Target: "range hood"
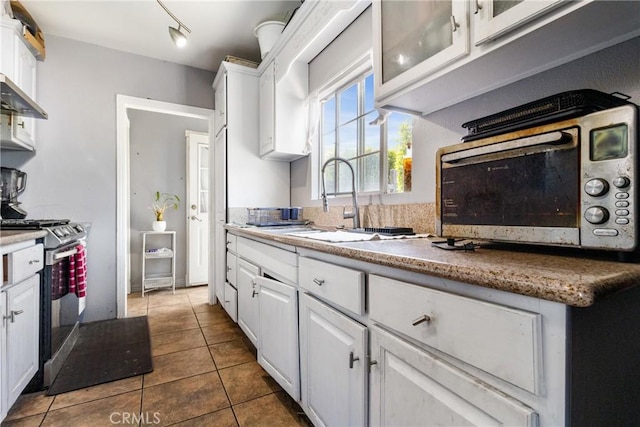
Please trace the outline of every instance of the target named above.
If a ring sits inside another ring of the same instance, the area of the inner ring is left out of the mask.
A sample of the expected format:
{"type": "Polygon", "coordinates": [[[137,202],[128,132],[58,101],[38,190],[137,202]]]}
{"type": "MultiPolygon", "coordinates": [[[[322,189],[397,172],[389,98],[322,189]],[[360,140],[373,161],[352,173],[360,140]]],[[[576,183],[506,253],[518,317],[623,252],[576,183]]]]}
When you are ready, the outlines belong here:
{"type": "Polygon", "coordinates": [[[0,73],[0,90],[1,112],[7,114],[11,113],[19,115],[43,119],[47,119],[48,115],[40,106],[4,74],[0,73]]]}

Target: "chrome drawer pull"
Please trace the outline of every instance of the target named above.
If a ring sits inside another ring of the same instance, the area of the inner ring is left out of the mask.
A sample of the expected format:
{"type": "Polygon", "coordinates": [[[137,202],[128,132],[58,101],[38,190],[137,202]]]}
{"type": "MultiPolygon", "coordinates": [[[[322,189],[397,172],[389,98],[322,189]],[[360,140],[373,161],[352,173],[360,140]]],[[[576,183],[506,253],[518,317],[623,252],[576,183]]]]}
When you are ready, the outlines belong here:
{"type": "Polygon", "coordinates": [[[258,291],[253,290],[252,294],[252,298],[253,298],[260,293],[256,292],[258,291]]]}
{"type": "Polygon", "coordinates": [[[431,321],[431,317],[430,316],[425,314],[425,315],[422,316],[413,321],[411,325],[416,326],[422,323],[431,321]]]}
{"type": "Polygon", "coordinates": [[[349,359],[349,368],[352,369],[353,369],[353,366],[354,362],[360,360],[359,357],[354,357],[354,353],[352,352],[350,352],[349,359]]]}
{"type": "Polygon", "coordinates": [[[324,284],[325,280],[321,279],[314,278],[313,281],[313,282],[319,286],[322,286],[324,284]]]}
{"type": "Polygon", "coordinates": [[[31,265],[35,263],[39,263],[41,261],[38,259],[34,259],[36,260],[30,260],[28,264],[31,265]]]}

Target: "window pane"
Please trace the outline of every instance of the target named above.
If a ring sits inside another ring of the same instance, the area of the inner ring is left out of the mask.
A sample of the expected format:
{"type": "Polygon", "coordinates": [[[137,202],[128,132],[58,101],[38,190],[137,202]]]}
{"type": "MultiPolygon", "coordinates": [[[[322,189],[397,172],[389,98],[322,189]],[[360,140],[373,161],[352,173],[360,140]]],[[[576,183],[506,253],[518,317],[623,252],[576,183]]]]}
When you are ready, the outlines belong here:
{"type": "MultiPolygon", "coordinates": [[[[373,74],[371,74],[365,78],[364,87],[364,112],[367,113],[374,109],[374,88],[373,84],[374,82],[373,78],[373,74]]],[[[366,122],[369,123],[370,121],[366,122]]]]}
{"type": "Polygon", "coordinates": [[[332,132],[322,136],[322,164],[330,158],[335,157],[336,153],[335,148],[335,134],[336,133],[332,132]]]}
{"type": "Polygon", "coordinates": [[[335,122],[336,102],[335,95],[322,104],[322,115],[323,127],[322,134],[335,130],[335,122]]]}
{"type": "Polygon", "coordinates": [[[347,122],[356,118],[358,114],[358,84],[356,83],[343,91],[340,95],[340,124],[343,124],[347,122]]]}
{"type": "Polygon", "coordinates": [[[401,192],[410,191],[411,187],[411,162],[405,159],[411,157],[412,131],[412,116],[400,113],[394,112],[387,117],[387,135],[388,169],[389,171],[387,192],[401,192]]]}
{"type": "Polygon", "coordinates": [[[362,180],[361,187],[362,191],[367,192],[379,191],[380,173],[380,152],[367,156],[362,159],[363,169],[362,180]]]}
{"type": "Polygon", "coordinates": [[[379,114],[375,111],[364,117],[364,154],[374,152],[380,150],[381,142],[380,136],[381,128],[379,125],[369,125],[379,114]]]}
{"type": "MultiPolygon", "coordinates": [[[[340,176],[339,174],[339,192],[350,192],[352,189],[352,176],[351,169],[347,165],[340,161],[338,164],[340,176]]],[[[352,164],[353,167],[353,163],[352,164]]]]}
{"type": "Polygon", "coordinates": [[[357,156],[358,150],[357,136],[358,126],[358,121],[354,121],[339,128],[339,140],[338,155],[343,158],[350,159],[357,156]]]}
{"type": "Polygon", "coordinates": [[[336,183],[335,182],[335,163],[332,162],[326,166],[324,174],[325,186],[327,194],[332,194],[336,192],[335,187],[336,183]]]}

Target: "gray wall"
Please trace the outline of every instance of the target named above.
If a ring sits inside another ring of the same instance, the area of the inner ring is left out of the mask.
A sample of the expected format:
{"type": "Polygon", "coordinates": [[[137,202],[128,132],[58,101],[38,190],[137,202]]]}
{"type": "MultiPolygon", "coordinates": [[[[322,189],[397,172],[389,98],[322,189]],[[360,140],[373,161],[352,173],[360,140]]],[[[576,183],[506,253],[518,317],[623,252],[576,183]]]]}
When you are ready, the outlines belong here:
{"type": "Polygon", "coordinates": [[[213,108],[212,72],[191,68],[67,39],[47,35],[47,59],[38,63],[37,99],[49,114],[49,120],[36,122],[37,154],[2,152],[1,166],[16,167],[28,172],[28,186],[21,199],[31,218],[67,218],[77,221],[88,221],[92,223],[88,244],[88,279],[87,306],[84,321],[116,318],[116,94],[120,94],[206,108],[213,108]]]}
{"type": "Polygon", "coordinates": [[[176,231],[176,286],[184,286],[186,271],[186,188],[187,179],[185,130],[189,130],[208,133],[208,121],[139,110],[129,110],[130,128],[130,264],[132,292],[141,290],[141,259],[142,238],[140,231],[151,231],[151,223],[156,218],[150,208],[157,191],[179,195],[181,202],[178,210],[169,209],[165,214],[164,218],[167,223],[167,230],[176,231]]]}
{"type": "MultiPolygon", "coordinates": [[[[460,142],[460,137],[466,134],[466,130],[461,127],[462,123],[510,108],[521,104],[564,91],[587,88],[600,90],[609,93],[618,91],[631,96],[631,101],[640,105],[640,38],[636,38],[539,74],[426,116],[414,119],[412,192],[406,193],[387,194],[382,196],[360,197],[359,202],[365,204],[387,204],[430,203],[435,202],[435,153],[438,148],[460,142]]],[[[321,206],[320,200],[311,200],[311,156],[293,162],[291,168],[291,202],[293,206],[321,206]]]]}

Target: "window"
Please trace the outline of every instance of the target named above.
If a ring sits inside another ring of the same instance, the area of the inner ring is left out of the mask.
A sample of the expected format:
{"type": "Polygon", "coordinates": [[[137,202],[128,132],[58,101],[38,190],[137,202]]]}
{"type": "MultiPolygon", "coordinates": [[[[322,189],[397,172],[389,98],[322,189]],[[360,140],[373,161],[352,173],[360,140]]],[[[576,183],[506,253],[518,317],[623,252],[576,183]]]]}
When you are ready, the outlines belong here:
{"type": "MultiPolygon", "coordinates": [[[[373,75],[370,71],[357,77],[321,99],[320,156],[321,167],[330,159],[337,157],[347,160],[353,168],[357,178],[357,193],[400,192],[411,190],[411,116],[395,112],[388,115],[387,120],[380,125],[371,125],[380,115],[374,107],[374,96],[373,75]]],[[[326,165],[324,175],[325,185],[327,194],[349,194],[352,189],[352,175],[348,166],[341,162],[331,162],[326,165]]]]}

